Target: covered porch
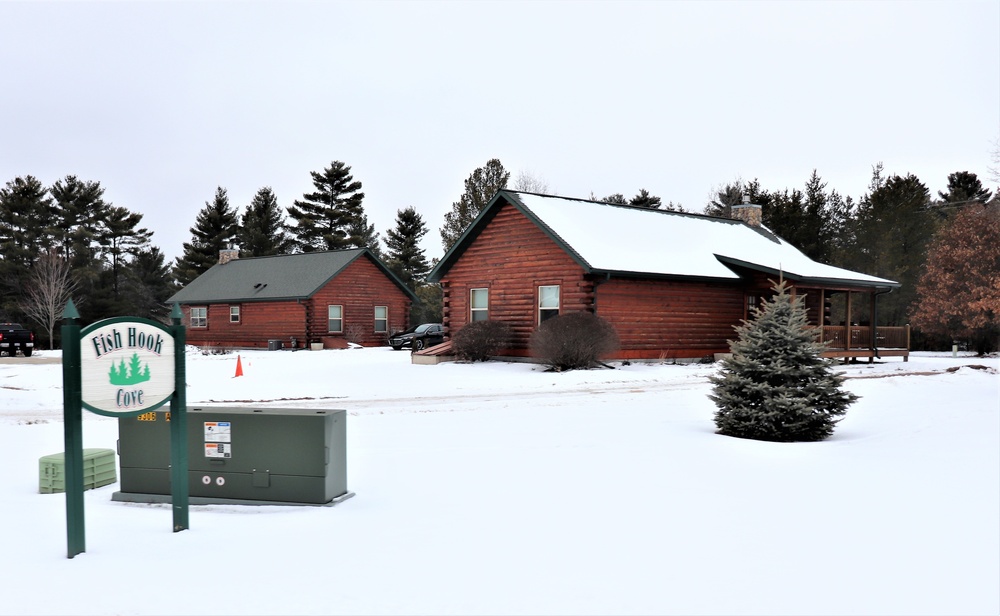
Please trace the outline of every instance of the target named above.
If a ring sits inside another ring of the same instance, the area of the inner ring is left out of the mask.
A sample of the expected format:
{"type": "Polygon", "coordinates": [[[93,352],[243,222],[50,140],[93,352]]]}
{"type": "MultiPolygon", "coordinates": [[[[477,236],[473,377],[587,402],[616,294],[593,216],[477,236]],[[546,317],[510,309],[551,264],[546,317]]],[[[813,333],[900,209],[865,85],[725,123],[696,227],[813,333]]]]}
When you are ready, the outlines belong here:
{"type": "Polygon", "coordinates": [[[805,295],[809,322],[818,328],[820,341],[827,344],[827,349],[822,353],[822,357],[842,359],[846,361],[853,359],[867,359],[871,364],[876,358],[891,357],[902,357],[904,362],[908,360],[910,349],[910,325],[894,326],[878,325],[878,296],[889,291],[884,288],[845,287],[835,288],[807,288],[797,287],[796,292],[805,295]]]}

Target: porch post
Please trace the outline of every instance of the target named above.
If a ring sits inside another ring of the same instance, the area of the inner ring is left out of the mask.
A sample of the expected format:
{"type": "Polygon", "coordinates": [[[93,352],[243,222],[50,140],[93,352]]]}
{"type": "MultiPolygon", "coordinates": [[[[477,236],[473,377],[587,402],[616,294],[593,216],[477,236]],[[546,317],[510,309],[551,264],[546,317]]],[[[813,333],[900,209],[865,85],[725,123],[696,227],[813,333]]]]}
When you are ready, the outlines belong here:
{"type": "Polygon", "coordinates": [[[821,288],[819,291],[819,303],[817,313],[817,318],[820,334],[819,338],[821,343],[825,341],[825,329],[824,331],[826,313],[825,306],[825,289],[821,288]]]}
{"type": "Polygon", "coordinates": [[[852,293],[848,290],[846,293],[845,325],[845,350],[851,350],[851,299],[852,293]]]}
{"type": "Polygon", "coordinates": [[[870,296],[870,311],[869,311],[871,327],[870,338],[870,346],[871,354],[869,357],[869,363],[873,363],[877,350],[877,335],[876,330],[877,326],[876,315],[876,295],[874,289],[869,292],[870,296]]]}

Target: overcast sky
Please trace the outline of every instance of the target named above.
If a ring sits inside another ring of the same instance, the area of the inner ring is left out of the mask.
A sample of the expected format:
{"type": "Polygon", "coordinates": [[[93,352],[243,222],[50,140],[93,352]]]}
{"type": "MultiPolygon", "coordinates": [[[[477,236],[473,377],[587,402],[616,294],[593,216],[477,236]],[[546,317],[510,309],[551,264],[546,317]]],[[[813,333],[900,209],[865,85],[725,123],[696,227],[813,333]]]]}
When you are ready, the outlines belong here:
{"type": "Polygon", "coordinates": [[[198,213],[221,185],[240,212],[263,185],[273,187],[282,208],[312,189],[310,173],[342,160],[363,184],[365,212],[384,238],[400,209],[413,205],[429,227],[427,257],[442,256],[439,228],[472,170],[497,157],[512,174],[529,173],[558,194],[575,198],[647,191],[699,213],[717,187],[737,179],[759,179],[765,189],[801,188],[814,168],[838,192],[858,198],[866,192],[873,165],[881,161],[887,174],[915,174],[936,196],[952,171],[974,171],[986,185],[1000,129],[1000,8],[998,0],[931,2],[667,2],[9,2],[0,0],[0,184],[31,174],[47,185],[70,174],[102,183],[107,201],[144,214],[143,223],[169,259],[180,255],[198,213]]]}

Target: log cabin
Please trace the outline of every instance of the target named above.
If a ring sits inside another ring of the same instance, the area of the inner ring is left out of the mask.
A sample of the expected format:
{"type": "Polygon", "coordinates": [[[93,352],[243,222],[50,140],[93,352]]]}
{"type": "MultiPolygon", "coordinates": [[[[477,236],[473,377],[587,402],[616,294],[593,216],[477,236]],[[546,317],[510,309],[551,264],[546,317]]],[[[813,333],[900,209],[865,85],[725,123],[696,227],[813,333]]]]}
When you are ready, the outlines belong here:
{"type": "Polygon", "coordinates": [[[547,318],[573,311],[590,311],[609,321],[619,336],[620,348],[613,359],[706,360],[729,352],[729,341],[735,337],[734,327],[750,317],[751,308],[770,295],[779,277],[790,283],[794,294],[804,295],[810,322],[827,346],[826,357],[872,359],[887,356],[909,357],[909,327],[870,327],[877,322],[877,298],[901,286],[896,282],[816,262],[761,224],[761,207],[750,204],[734,207],[733,219],[505,190],[500,190],[430,273],[429,280],[441,284],[443,295],[443,323],[451,334],[473,321],[491,319],[508,322],[514,335],[506,356],[528,357],[530,334],[547,318]]]}
{"type": "Polygon", "coordinates": [[[344,348],[350,342],[366,346],[386,345],[389,334],[407,328],[411,304],[417,296],[367,248],[239,259],[238,250],[222,250],[219,262],[172,296],[167,302],[180,304],[189,344],[201,347],[233,349],[238,348],[344,348]]]}

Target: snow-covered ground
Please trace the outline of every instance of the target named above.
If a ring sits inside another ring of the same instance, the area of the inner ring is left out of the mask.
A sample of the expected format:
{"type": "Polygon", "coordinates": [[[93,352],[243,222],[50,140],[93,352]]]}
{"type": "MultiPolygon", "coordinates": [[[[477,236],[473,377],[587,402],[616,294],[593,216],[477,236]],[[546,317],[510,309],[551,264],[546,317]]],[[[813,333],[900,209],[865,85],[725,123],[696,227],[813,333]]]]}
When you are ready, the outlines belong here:
{"type": "MultiPolygon", "coordinates": [[[[347,409],[348,487],[356,496],[334,507],[192,505],[189,531],[172,533],[170,506],[112,502],[117,484],[85,492],[87,552],[67,560],[65,496],[38,493],[38,458],[63,450],[61,366],[16,360],[0,363],[0,463],[3,469],[0,614],[629,614],[998,614],[1000,605],[1000,385],[998,359],[932,354],[840,367],[850,377],[845,386],[861,396],[827,442],[777,445],[714,435],[708,377],[718,366],[633,364],[606,370],[553,373],[527,363],[411,365],[409,353],[376,348],[339,351],[239,353],[243,376],[235,377],[237,355],[188,354],[188,404],[347,409]]],[[[118,420],[84,412],[84,447],[115,448],[118,420]]]]}

